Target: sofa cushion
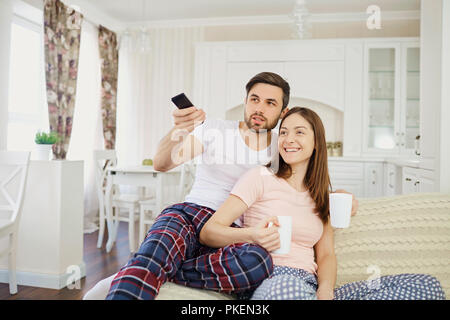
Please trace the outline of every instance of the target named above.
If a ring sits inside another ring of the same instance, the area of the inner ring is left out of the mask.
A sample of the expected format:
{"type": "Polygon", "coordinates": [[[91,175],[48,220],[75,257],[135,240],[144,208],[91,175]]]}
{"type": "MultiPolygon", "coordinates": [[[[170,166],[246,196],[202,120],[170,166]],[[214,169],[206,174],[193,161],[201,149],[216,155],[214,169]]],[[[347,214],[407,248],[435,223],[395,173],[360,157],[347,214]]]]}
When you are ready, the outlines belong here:
{"type": "Polygon", "coordinates": [[[406,273],[420,273],[432,275],[440,281],[446,294],[446,298],[450,299],[450,194],[429,193],[427,194],[414,194],[379,198],[361,199],[357,215],[353,217],[349,229],[335,229],[335,248],[338,264],[337,287],[349,282],[374,279],[378,275],[382,276],[406,273]]]}
{"type": "Polygon", "coordinates": [[[210,290],[192,288],[170,282],[165,282],[161,287],[159,293],[156,298],[156,300],[231,300],[236,299],[231,295],[217,292],[210,290]]]}

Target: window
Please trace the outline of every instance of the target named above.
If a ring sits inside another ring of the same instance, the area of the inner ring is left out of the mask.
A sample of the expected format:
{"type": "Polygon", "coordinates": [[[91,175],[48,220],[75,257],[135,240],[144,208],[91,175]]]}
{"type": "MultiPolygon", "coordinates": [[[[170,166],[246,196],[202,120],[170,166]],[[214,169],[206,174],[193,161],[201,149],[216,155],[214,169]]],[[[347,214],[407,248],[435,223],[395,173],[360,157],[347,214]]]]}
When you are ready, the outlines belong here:
{"type": "Polygon", "coordinates": [[[7,150],[33,150],[35,133],[40,130],[47,131],[49,127],[48,120],[45,86],[44,51],[43,46],[43,31],[41,26],[20,17],[14,15],[11,31],[10,73],[9,86],[8,123],[7,150]]]}

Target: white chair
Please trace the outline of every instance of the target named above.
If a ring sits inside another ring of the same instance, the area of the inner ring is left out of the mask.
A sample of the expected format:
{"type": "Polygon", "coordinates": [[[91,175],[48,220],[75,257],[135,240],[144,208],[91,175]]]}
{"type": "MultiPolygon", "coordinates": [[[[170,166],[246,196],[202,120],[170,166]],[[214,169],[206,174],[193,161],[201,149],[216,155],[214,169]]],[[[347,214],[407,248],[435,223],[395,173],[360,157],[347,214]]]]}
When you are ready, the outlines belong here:
{"type": "MultiPolygon", "coordinates": [[[[156,208],[156,199],[151,199],[147,200],[140,201],[140,211],[139,234],[139,240],[141,244],[145,237],[146,229],[150,227],[154,222],[157,216],[162,208],[156,208]]],[[[183,164],[181,170],[176,202],[183,202],[186,195],[191,188],[194,180],[195,172],[195,165],[191,162],[183,164]]],[[[164,203],[163,206],[171,205],[168,203],[164,203]]]]}
{"type": "MultiPolygon", "coordinates": [[[[130,252],[134,252],[136,250],[135,241],[135,223],[139,218],[139,201],[150,199],[143,194],[120,194],[118,186],[113,186],[113,197],[112,201],[113,213],[113,218],[116,222],[123,221],[128,223],[129,243],[130,252]],[[125,209],[127,213],[126,215],[122,215],[120,209],[125,209]]],[[[99,201],[99,233],[98,237],[97,248],[102,246],[105,227],[105,222],[106,216],[105,211],[105,194],[107,174],[107,167],[117,166],[117,158],[115,150],[94,150],[94,157],[96,169],[96,177],[97,193],[99,201]]]]}
{"type": "Polygon", "coordinates": [[[4,254],[8,253],[8,262],[9,286],[10,294],[17,294],[16,266],[17,234],[21,216],[23,199],[28,171],[30,152],[10,151],[0,151],[0,238],[8,237],[9,245],[4,252],[0,252],[0,257],[4,254]]]}

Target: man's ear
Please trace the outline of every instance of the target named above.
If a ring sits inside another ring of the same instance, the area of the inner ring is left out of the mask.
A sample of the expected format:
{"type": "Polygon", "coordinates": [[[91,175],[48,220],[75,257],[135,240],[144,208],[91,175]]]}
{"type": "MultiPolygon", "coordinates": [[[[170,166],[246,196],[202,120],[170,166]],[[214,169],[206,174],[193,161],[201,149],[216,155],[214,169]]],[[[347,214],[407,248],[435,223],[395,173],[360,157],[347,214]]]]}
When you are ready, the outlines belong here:
{"type": "Polygon", "coordinates": [[[287,106],[280,114],[280,118],[281,120],[284,116],[289,110],[289,109],[287,106]]]}

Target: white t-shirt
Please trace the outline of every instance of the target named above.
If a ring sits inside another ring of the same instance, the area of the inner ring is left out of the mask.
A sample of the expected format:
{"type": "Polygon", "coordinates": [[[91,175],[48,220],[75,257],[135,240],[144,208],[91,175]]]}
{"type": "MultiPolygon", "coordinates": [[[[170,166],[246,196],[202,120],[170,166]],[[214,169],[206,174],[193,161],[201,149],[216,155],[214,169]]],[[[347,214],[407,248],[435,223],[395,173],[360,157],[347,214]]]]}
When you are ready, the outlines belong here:
{"type": "Polygon", "coordinates": [[[250,149],[245,143],[239,131],[239,121],[212,119],[207,118],[203,124],[195,128],[192,134],[203,144],[204,152],[194,159],[196,166],[196,176],[190,193],[186,196],[185,201],[190,202],[216,210],[220,207],[227,198],[236,182],[244,173],[258,165],[265,165],[270,161],[273,154],[277,155],[277,134],[272,130],[271,146],[263,150],[257,151],[250,149]]]}

